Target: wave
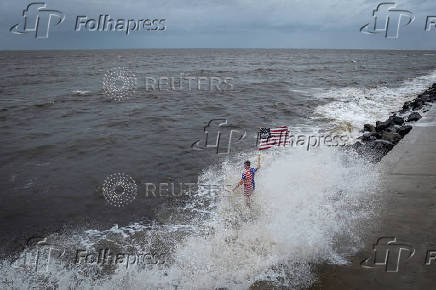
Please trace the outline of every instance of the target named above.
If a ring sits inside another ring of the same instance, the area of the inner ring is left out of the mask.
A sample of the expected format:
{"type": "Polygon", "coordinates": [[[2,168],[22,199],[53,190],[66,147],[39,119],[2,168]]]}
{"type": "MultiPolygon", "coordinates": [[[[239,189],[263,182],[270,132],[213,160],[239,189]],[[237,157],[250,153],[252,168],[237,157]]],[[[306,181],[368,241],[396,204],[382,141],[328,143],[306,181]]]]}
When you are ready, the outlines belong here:
{"type": "Polygon", "coordinates": [[[347,87],[348,88],[333,89],[319,95],[321,99],[332,99],[332,101],[326,104],[318,106],[315,110],[318,118],[327,118],[336,126],[339,131],[345,131],[340,127],[345,128],[352,127],[352,136],[356,136],[358,131],[366,123],[371,123],[375,120],[383,120],[389,117],[391,112],[397,111],[401,108],[405,101],[409,101],[416,97],[417,94],[423,91],[436,82],[436,70],[427,75],[404,81],[399,87],[391,87],[381,86],[369,89],[365,88],[347,87]]]}
{"type": "Polygon", "coordinates": [[[73,93],[73,95],[78,95],[82,96],[87,95],[91,93],[91,91],[83,90],[75,90],[71,93],[73,93]]]}
{"type": "Polygon", "coordinates": [[[330,148],[321,148],[309,152],[299,148],[286,148],[263,152],[262,166],[256,179],[257,186],[252,208],[246,207],[241,193],[231,193],[223,188],[228,184],[234,184],[238,181],[243,161],[256,158],[257,152],[240,154],[224,161],[218,166],[208,168],[198,178],[199,184],[222,185],[222,189],[212,191],[205,188],[199,190],[186,205],[167,209],[171,216],[153,224],[134,223],[126,227],[115,226],[110,229],[102,231],[90,229],[85,231],[52,235],[44,239],[42,244],[30,246],[11,261],[3,261],[0,267],[3,284],[13,288],[52,288],[67,289],[72,288],[91,289],[213,289],[217,288],[246,289],[257,281],[266,281],[272,285],[295,287],[308,286],[316,280],[314,265],[325,262],[339,264],[346,263],[345,255],[353,253],[361,246],[360,238],[374,212],[381,176],[378,167],[359,159],[354,155],[330,148]],[[135,252],[148,253],[151,257],[159,253],[158,263],[149,263],[128,267],[121,263],[117,266],[73,262],[79,249],[95,253],[104,248],[110,248],[112,252],[135,252]],[[54,245],[57,254],[52,254],[53,264],[38,271],[31,267],[20,266],[25,258],[44,245],[54,245]]]}

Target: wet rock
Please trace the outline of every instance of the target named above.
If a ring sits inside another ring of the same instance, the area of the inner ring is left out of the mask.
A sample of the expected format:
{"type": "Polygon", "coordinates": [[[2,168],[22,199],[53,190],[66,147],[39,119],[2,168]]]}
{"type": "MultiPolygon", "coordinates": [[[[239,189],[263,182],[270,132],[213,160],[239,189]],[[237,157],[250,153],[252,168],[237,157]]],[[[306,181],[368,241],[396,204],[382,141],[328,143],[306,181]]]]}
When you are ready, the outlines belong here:
{"type": "Polygon", "coordinates": [[[402,136],[400,134],[391,132],[383,132],[382,137],[382,139],[388,141],[393,144],[397,144],[402,138],[402,136]]]}
{"type": "Polygon", "coordinates": [[[386,140],[377,140],[373,142],[372,143],[372,148],[374,148],[376,150],[382,151],[386,151],[386,153],[391,150],[393,149],[394,145],[393,143],[386,140]]]}
{"type": "Polygon", "coordinates": [[[379,132],[386,130],[386,129],[392,125],[391,121],[389,120],[383,122],[381,121],[377,121],[376,124],[376,131],[379,132]]]}
{"type": "Polygon", "coordinates": [[[386,130],[393,133],[398,133],[398,129],[399,131],[402,126],[398,125],[394,125],[394,126],[387,128],[390,130],[386,130]]]}
{"type": "Polygon", "coordinates": [[[395,115],[391,117],[392,122],[396,125],[403,125],[404,123],[404,118],[395,115]]]}
{"type": "Polygon", "coordinates": [[[270,281],[255,281],[249,288],[249,290],[258,290],[273,289],[277,289],[277,287],[275,287],[274,283],[270,281]]]}
{"type": "Polygon", "coordinates": [[[421,119],[422,117],[418,112],[414,112],[410,114],[407,119],[407,122],[417,121],[421,119]]]}
{"type": "Polygon", "coordinates": [[[363,145],[362,144],[361,142],[357,142],[352,145],[351,146],[352,149],[356,150],[363,145]]]}
{"type": "Polygon", "coordinates": [[[431,98],[429,94],[424,94],[419,97],[422,101],[427,102],[431,101],[431,98]]]}
{"type": "MultiPolygon", "coordinates": [[[[385,129],[383,132],[386,132],[397,133],[397,130],[402,126],[396,125],[392,125],[394,126],[391,126],[385,129]]],[[[380,136],[379,138],[381,138],[380,136]]]]}
{"type": "Polygon", "coordinates": [[[410,101],[406,101],[403,105],[401,112],[403,112],[403,113],[409,110],[410,110],[410,106],[411,102],[410,101]]]}
{"type": "Polygon", "coordinates": [[[410,105],[413,111],[414,110],[418,110],[422,109],[423,105],[424,105],[424,101],[423,101],[420,99],[415,99],[410,105]]]}
{"type": "Polygon", "coordinates": [[[373,132],[367,132],[365,133],[359,138],[363,141],[372,141],[377,139],[377,133],[373,132]]]}
{"type": "Polygon", "coordinates": [[[367,150],[370,162],[379,162],[387,153],[393,149],[394,145],[394,144],[388,141],[384,140],[376,140],[376,141],[369,143],[368,142],[369,146],[367,150]]]}
{"type": "Polygon", "coordinates": [[[384,140],[376,140],[374,141],[365,143],[358,147],[355,151],[359,154],[365,156],[369,161],[374,162],[379,162],[394,146],[394,144],[388,141],[384,140]]]}
{"type": "Polygon", "coordinates": [[[407,134],[412,130],[412,126],[410,125],[403,125],[405,126],[401,126],[397,131],[397,133],[401,135],[403,137],[407,134]]]}
{"type": "Polygon", "coordinates": [[[412,130],[412,126],[404,122],[411,122],[420,120],[423,116],[416,110],[422,110],[424,111],[429,108],[430,102],[436,102],[436,83],[431,87],[421,94],[417,96],[414,100],[405,102],[401,110],[397,113],[393,112],[391,116],[385,121],[377,121],[375,126],[366,123],[363,128],[363,135],[358,138],[360,140],[352,145],[343,146],[348,150],[353,150],[367,159],[372,162],[378,162],[406,135],[412,130]],[[396,115],[399,113],[407,116],[408,117],[403,117],[396,115]]]}
{"type": "Polygon", "coordinates": [[[376,127],[370,124],[364,124],[364,132],[376,132],[376,127]]]}

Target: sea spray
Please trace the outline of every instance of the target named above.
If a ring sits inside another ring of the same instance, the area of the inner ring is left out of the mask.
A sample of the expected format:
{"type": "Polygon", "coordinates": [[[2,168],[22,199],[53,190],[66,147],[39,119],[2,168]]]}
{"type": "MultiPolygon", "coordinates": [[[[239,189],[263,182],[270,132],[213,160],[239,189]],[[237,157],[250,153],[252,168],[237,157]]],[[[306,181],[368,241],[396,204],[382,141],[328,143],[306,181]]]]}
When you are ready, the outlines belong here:
{"type": "Polygon", "coordinates": [[[333,99],[329,103],[319,106],[315,109],[316,117],[326,118],[332,122],[333,129],[336,133],[349,132],[351,137],[356,137],[361,134],[357,131],[362,128],[365,123],[371,123],[375,120],[387,119],[392,111],[398,111],[403,105],[405,101],[409,101],[415,98],[417,94],[423,91],[436,82],[436,70],[425,75],[403,81],[398,87],[379,86],[372,88],[362,88],[356,87],[336,88],[320,94],[317,96],[324,99],[333,99]]]}
{"type": "MultiPolygon", "coordinates": [[[[246,289],[258,281],[267,281],[272,284],[293,287],[308,286],[316,280],[312,265],[324,262],[342,264],[347,262],[344,256],[359,248],[361,235],[369,223],[374,212],[380,181],[380,173],[377,167],[351,154],[330,148],[320,148],[309,152],[300,148],[282,148],[262,153],[262,166],[256,177],[256,190],[251,210],[246,207],[241,192],[231,193],[227,192],[198,192],[185,206],[172,209],[173,215],[165,221],[150,225],[136,223],[126,227],[114,227],[105,231],[90,230],[80,233],[48,236],[48,242],[73,252],[79,248],[98,250],[105,247],[124,252],[138,251],[156,253],[165,253],[165,264],[130,267],[75,264],[68,255],[59,258],[50,271],[37,273],[4,263],[0,271],[8,287],[33,287],[113,289],[123,288],[136,289],[210,289],[218,288],[246,289]]],[[[255,159],[257,152],[239,155],[222,163],[220,167],[214,166],[207,169],[198,177],[201,184],[238,183],[245,159],[255,159]]]]}

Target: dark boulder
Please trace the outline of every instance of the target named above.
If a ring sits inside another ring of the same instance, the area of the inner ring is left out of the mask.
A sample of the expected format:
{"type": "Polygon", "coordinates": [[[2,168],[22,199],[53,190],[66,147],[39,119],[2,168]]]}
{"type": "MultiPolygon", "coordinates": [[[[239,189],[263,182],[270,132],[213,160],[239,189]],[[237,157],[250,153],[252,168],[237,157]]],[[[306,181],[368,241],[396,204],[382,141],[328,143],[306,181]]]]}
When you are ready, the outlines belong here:
{"type": "Polygon", "coordinates": [[[404,118],[395,115],[390,118],[395,125],[403,125],[404,123],[404,118]]]}
{"type": "Polygon", "coordinates": [[[397,133],[404,137],[407,134],[412,130],[412,126],[410,125],[403,125],[405,126],[401,126],[397,131],[397,133]]]}
{"type": "Polygon", "coordinates": [[[351,144],[351,148],[357,151],[360,146],[361,148],[362,144],[361,142],[357,142],[355,143],[352,145],[351,144]]]}
{"type": "Polygon", "coordinates": [[[375,126],[374,126],[370,124],[364,124],[364,132],[376,132],[376,130],[375,126]]]}
{"type": "Polygon", "coordinates": [[[390,127],[386,130],[387,132],[398,133],[398,130],[403,126],[397,125],[393,125],[395,126],[390,127]]]}
{"type": "Polygon", "coordinates": [[[406,111],[410,110],[410,106],[411,102],[410,101],[406,101],[403,105],[402,110],[402,112],[406,112],[406,111]]]}
{"type": "Polygon", "coordinates": [[[418,112],[414,112],[410,114],[407,119],[407,122],[417,121],[421,119],[422,117],[418,112]]]}
{"type": "Polygon", "coordinates": [[[402,136],[400,134],[391,132],[383,132],[382,137],[382,139],[388,141],[393,144],[397,144],[402,138],[402,136]]]}
{"type": "Polygon", "coordinates": [[[436,101],[436,82],[432,87],[416,97],[414,100],[405,102],[402,108],[399,112],[393,112],[391,116],[385,121],[377,121],[375,125],[368,124],[364,124],[363,130],[363,134],[355,144],[343,146],[348,150],[353,150],[366,159],[372,162],[378,162],[406,135],[412,130],[412,126],[404,122],[411,122],[420,120],[422,117],[418,110],[426,110],[429,106],[429,102],[433,102],[436,101]],[[396,115],[399,113],[401,116],[396,115]]]}
{"type": "Polygon", "coordinates": [[[362,144],[356,148],[355,149],[358,154],[363,156],[368,160],[371,162],[379,162],[382,158],[384,156],[394,147],[394,144],[388,141],[384,140],[377,140],[373,141],[362,144]]]}
{"type": "Polygon", "coordinates": [[[359,138],[363,141],[373,141],[377,139],[377,136],[378,134],[374,132],[366,132],[359,138]]]}
{"type": "Polygon", "coordinates": [[[373,142],[372,143],[372,148],[375,150],[381,151],[386,153],[393,149],[394,145],[393,143],[386,140],[377,140],[373,142]]]}
{"type": "Polygon", "coordinates": [[[420,95],[419,97],[423,102],[427,102],[431,101],[431,98],[429,94],[422,94],[424,95],[420,95]]]}
{"type": "Polygon", "coordinates": [[[380,121],[377,121],[376,124],[376,131],[379,132],[386,130],[386,129],[392,125],[391,120],[388,120],[384,122],[380,121]]]}
{"type": "Polygon", "coordinates": [[[424,105],[424,101],[423,101],[420,99],[415,99],[411,104],[411,108],[414,110],[418,110],[422,109],[423,105],[424,105]]]}
{"type": "Polygon", "coordinates": [[[398,129],[401,126],[396,125],[392,125],[394,126],[391,126],[380,132],[378,133],[381,134],[384,132],[389,132],[396,133],[398,129]]]}

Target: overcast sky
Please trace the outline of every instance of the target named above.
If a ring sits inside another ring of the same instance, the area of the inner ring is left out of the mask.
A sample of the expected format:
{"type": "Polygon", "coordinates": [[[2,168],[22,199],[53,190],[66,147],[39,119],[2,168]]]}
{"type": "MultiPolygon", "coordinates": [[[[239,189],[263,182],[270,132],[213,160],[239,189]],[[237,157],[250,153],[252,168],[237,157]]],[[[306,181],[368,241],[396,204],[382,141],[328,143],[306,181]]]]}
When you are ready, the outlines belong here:
{"type": "Polygon", "coordinates": [[[65,21],[57,26],[51,25],[48,39],[35,39],[35,34],[31,32],[21,35],[13,34],[8,30],[15,24],[23,23],[22,10],[33,1],[11,0],[0,0],[0,49],[82,49],[151,48],[341,48],[364,49],[436,49],[436,27],[429,32],[425,32],[426,16],[436,15],[436,0],[391,1],[397,3],[397,8],[412,11],[416,19],[412,24],[401,27],[398,39],[386,39],[383,34],[364,34],[359,31],[361,27],[371,21],[373,11],[381,1],[363,0],[161,0],[157,1],[143,0],[38,0],[47,4],[47,8],[62,11],[65,15],[65,21]],[[115,19],[165,19],[166,31],[142,31],[132,32],[128,36],[119,31],[105,32],[74,31],[76,16],[82,16],[97,19],[100,14],[108,14],[115,19]]]}

